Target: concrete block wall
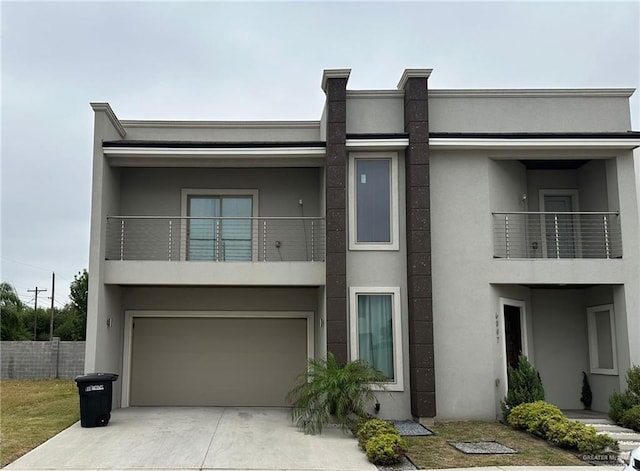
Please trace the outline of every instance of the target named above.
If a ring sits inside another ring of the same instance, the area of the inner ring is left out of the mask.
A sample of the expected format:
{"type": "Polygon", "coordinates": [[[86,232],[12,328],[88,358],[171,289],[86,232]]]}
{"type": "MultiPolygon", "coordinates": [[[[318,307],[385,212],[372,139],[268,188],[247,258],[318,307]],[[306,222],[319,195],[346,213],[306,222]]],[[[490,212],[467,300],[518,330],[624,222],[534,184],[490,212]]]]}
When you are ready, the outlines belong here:
{"type": "Polygon", "coordinates": [[[50,341],[0,341],[0,379],[40,379],[51,378],[72,379],[84,373],[85,341],[61,341],[58,337],[50,341]]]}

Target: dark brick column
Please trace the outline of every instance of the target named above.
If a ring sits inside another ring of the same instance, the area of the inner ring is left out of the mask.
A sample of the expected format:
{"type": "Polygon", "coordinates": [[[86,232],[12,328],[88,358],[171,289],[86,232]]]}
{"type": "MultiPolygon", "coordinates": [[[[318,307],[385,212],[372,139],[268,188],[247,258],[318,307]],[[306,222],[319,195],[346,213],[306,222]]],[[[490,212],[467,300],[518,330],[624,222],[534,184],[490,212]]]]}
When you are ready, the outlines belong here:
{"type": "Polygon", "coordinates": [[[346,274],[346,199],[347,153],[345,145],[346,137],[346,86],[351,69],[342,69],[338,70],[324,70],[322,87],[326,95],[326,175],[325,179],[326,203],[326,301],[327,318],[326,322],[328,351],[334,354],[339,363],[344,364],[348,360],[347,337],[347,297],[346,274]]]}
{"type": "Polygon", "coordinates": [[[413,416],[420,418],[436,417],[433,333],[431,259],[429,172],[428,83],[429,69],[408,70],[404,72],[398,88],[404,89],[404,119],[405,131],[409,136],[409,145],[405,154],[406,178],[406,212],[407,266],[408,300],[410,381],[411,407],[413,416]]]}

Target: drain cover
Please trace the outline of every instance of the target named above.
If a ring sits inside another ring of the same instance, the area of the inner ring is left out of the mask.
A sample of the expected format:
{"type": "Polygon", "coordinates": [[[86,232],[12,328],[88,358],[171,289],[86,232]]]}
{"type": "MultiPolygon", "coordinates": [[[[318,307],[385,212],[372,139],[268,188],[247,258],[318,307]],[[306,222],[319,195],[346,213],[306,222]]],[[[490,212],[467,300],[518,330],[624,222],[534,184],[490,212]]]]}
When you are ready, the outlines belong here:
{"type": "Polygon", "coordinates": [[[393,424],[400,434],[402,436],[426,436],[434,434],[422,425],[411,420],[391,420],[390,422],[393,424]]]}
{"type": "Polygon", "coordinates": [[[511,448],[494,441],[480,441],[478,442],[449,442],[452,446],[466,454],[513,454],[518,452],[511,448]]]}

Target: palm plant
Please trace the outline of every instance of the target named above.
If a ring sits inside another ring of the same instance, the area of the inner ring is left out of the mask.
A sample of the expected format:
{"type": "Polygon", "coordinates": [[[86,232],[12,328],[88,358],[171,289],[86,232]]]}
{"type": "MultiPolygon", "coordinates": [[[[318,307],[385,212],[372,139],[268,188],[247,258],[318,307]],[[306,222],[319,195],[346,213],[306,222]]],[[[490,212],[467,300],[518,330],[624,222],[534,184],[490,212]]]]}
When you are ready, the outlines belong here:
{"type": "Polygon", "coordinates": [[[299,375],[299,383],[287,395],[288,401],[293,405],[292,418],[300,430],[312,434],[321,433],[323,428],[329,421],[332,416],[338,425],[344,430],[352,428],[357,420],[367,416],[366,408],[376,399],[372,388],[375,384],[384,387],[382,383],[387,380],[385,375],[362,360],[355,360],[347,363],[343,366],[338,363],[333,354],[329,353],[326,360],[320,359],[309,360],[307,371],[299,375]]]}

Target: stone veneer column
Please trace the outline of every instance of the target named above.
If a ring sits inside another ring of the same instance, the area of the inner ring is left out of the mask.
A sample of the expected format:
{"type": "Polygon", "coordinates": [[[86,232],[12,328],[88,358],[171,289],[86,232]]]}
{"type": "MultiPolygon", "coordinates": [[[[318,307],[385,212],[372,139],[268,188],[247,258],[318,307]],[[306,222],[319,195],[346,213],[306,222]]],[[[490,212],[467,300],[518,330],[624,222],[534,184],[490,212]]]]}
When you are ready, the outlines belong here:
{"type": "Polygon", "coordinates": [[[406,178],[406,212],[407,268],[410,381],[411,407],[413,416],[419,418],[435,418],[436,410],[433,333],[431,259],[429,169],[428,88],[427,84],[431,69],[406,69],[397,87],[404,90],[404,127],[409,136],[409,144],[405,154],[406,178]]]}
{"type": "Polygon", "coordinates": [[[347,153],[345,145],[346,137],[346,87],[351,69],[324,70],[322,88],[326,95],[326,157],[325,161],[326,219],[326,307],[327,351],[333,353],[340,364],[344,364],[348,360],[347,337],[347,298],[346,275],[346,195],[347,153]]]}

